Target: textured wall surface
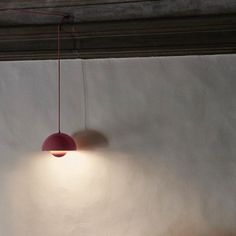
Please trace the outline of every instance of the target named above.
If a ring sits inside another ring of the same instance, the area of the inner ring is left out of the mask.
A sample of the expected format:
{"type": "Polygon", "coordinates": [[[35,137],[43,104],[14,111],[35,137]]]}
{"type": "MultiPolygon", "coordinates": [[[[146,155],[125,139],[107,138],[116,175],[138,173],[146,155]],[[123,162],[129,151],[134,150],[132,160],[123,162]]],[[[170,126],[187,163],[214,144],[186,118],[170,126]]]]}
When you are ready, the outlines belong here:
{"type": "MultiPolygon", "coordinates": [[[[236,0],[149,0],[99,0],[101,1],[93,0],[85,1],[87,0],[42,0],[38,1],[20,0],[0,0],[0,9],[13,8],[25,8],[31,9],[34,11],[41,10],[48,12],[58,12],[71,13],[74,23],[82,22],[105,21],[134,19],[163,17],[184,16],[218,14],[236,14],[236,0]]],[[[40,15],[14,11],[13,13],[1,11],[0,18],[0,25],[3,26],[39,24],[58,24],[58,17],[47,15],[40,15]]]]}
{"type": "MultiPolygon", "coordinates": [[[[0,62],[0,236],[175,236],[229,236],[236,235],[236,95],[236,56],[223,56],[103,60],[86,61],[85,67],[88,84],[88,121],[89,127],[98,129],[108,136],[110,144],[109,148],[95,151],[70,153],[65,158],[57,159],[39,151],[44,138],[56,129],[56,63],[52,61],[34,62],[0,62]]],[[[62,126],[64,131],[71,133],[83,128],[83,95],[80,59],[72,61],[63,61],[62,70],[63,87],[62,94],[62,126]]]]}

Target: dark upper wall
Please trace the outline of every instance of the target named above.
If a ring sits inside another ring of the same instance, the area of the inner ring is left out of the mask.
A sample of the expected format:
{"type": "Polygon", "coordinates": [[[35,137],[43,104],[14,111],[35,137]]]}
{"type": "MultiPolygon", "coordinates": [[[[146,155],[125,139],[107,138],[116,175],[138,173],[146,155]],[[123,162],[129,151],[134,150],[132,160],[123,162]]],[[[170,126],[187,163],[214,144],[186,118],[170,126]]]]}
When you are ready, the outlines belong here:
{"type": "MultiPolygon", "coordinates": [[[[74,23],[81,22],[95,21],[114,20],[118,20],[137,19],[176,16],[202,15],[215,14],[231,14],[236,12],[236,1],[232,0],[179,0],[175,1],[171,0],[142,1],[134,0],[104,0],[100,1],[94,0],[87,1],[83,0],[74,0],[70,1],[64,0],[24,1],[26,0],[21,1],[11,0],[10,1],[2,0],[0,3],[0,10],[7,9],[24,8],[22,9],[40,10],[52,12],[56,11],[59,12],[68,12],[74,16],[73,21],[74,23]]],[[[0,25],[5,26],[9,25],[48,24],[53,24],[58,22],[58,17],[50,16],[43,16],[21,12],[7,11],[2,11],[0,15],[0,25]]]]}

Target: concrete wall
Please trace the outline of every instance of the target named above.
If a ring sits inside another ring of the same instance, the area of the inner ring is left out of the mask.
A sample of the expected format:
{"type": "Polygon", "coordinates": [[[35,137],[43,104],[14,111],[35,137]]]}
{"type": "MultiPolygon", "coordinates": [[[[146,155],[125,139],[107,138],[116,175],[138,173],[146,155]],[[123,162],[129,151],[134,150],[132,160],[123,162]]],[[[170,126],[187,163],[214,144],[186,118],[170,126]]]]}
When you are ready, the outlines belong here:
{"type": "MultiPolygon", "coordinates": [[[[61,12],[70,13],[73,17],[73,23],[83,22],[104,21],[120,20],[163,17],[186,16],[200,15],[223,14],[236,14],[236,0],[150,0],[99,0],[101,1],[93,0],[85,1],[87,0],[43,0],[39,1],[15,0],[0,0],[0,9],[22,8],[31,9],[34,11],[39,11],[54,12],[61,12]]],[[[25,25],[29,25],[58,24],[58,17],[47,15],[33,14],[15,11],[13,12],[5,11],[7,12],[1,11],[0,18],[0,26],[25,25]]]]}
{"type": "MultiPolygon", "coordinates": [[[[45,137],[56,130],[56,63],[52,61],[16,62],[0,62],[0,236],[175,236],[223,236],[236,235],[236,92],[236,56],[207,56],[205,57],[192,57],[104,60],[86,61],[85,67],[88,84],[88,126],[100,130],[108,136],[110,143],[109,148],[95,151],[72,153],[61,159],[52,158],[47,154],[40,152],[41,145],[45,137]]],[[[63,61],[62,126],[64,131],[71,133],[83,128],[83,95],[81,75],[81,60],[63,61]]]]}

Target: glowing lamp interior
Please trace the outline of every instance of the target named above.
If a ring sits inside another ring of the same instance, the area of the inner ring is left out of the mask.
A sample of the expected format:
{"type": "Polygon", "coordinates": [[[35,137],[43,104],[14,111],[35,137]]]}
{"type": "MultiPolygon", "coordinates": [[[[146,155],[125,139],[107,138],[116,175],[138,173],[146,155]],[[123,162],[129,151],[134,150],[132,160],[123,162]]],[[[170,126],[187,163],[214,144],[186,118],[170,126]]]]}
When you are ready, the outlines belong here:
{"type": "Polygon", "coordinates": [[[65,156],[67,152],[66,151],[62,151],[58,150],[56,151],[50,151],[50,153],[54,156],[59,158],[65,156]]]}

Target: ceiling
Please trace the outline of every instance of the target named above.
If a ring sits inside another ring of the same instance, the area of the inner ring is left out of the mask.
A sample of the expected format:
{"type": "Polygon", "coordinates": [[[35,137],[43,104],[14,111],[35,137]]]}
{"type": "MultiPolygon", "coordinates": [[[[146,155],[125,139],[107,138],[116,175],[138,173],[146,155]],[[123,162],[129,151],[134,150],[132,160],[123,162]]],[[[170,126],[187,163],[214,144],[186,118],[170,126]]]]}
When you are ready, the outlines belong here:
{"type": "Polygon", "coordinates": [[[125,20],[130,19],[147,19],[161,17],[168,17],[179,16],[219,14],[227,13],[227,14],[236,12],[236,2],[233,0],[180,0],[175,1],[171,0],[156,0],[152,1],[130,0],[72,0],[69,1],[65,0],[45,0],[41,1],[31,0],[26,1],[24,0],[19,1],[13,0],[0,0],[0,22],[1,26],[18,25],[52,24],[58,23],[60,17],[50,16],[44,16],[22,12],[13,11],[13,9],[25,9],[37,11],[37,10],[49,12],[69,13],[72,17],[73,23],[97,21],[125,20]],[[9,8],[9,12],[5,10],[9,8]]]}
{"type": "Polygon", "coordinates": [[[236,2],[232,0],[158,0],[154,1],[128,0],[69,0],[46,0],[42,1],[30,0],[26,1],[6,0],[0,0],[0,60],[50,59],[55,57],[56,37],[56,26],[61,20],[63,14],[70,15],[70,19],[66,20],[62,30],[62,57],[67,58],[86,58],[109,57],[146,56],[226,53],[234,53],[235,48],[235,24],[236,2]],[[191,46],[184,45],[191,44],[191,46]]]}

